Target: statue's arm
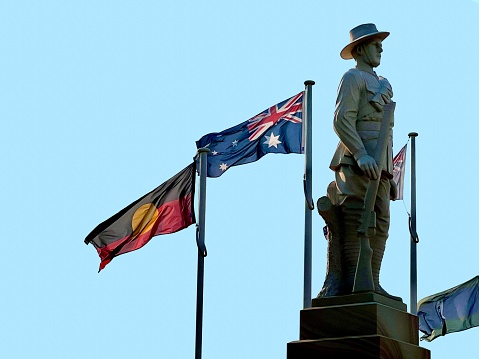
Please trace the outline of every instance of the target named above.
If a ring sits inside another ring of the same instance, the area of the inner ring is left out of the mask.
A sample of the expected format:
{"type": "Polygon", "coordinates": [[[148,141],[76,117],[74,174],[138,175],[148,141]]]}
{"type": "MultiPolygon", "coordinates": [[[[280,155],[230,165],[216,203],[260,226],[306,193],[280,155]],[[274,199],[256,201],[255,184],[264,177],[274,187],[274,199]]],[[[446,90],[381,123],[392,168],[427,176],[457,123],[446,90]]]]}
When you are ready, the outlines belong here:
{"type": "Polygon", "coordinates": [[[354,70],[350,70],[344,75],[339,87],[334,120],[334,128],[341,141],[353,156],[357,164],[368,177],[368,178],[375,179],[379,176],[380,172],[376,162],[367,152],[361,139],[356,129],[356,124],[361,101],[361,94],[365,88],[365,82],[358,78],[357,74],[354,70]]]}
{"type": "Polygon", "coordinates": [[[339,86],[334,119],[334,129],[340,140],[352,154],[356,161],[363,156],[368,154],[359,135],[356,130],[356,124],[358,112],[360,104],[361,88],[359,80],[354,74],[353,72],[349,71],[343,77],[339,86]]]}

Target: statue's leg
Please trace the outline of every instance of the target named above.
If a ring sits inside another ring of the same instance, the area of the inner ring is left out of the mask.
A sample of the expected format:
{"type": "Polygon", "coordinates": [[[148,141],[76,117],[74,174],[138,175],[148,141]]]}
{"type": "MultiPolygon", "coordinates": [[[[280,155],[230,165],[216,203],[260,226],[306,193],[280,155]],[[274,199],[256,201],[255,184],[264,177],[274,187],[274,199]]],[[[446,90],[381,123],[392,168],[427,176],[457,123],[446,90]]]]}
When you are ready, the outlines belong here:
{"type": "Polygon", "coordinates": [[[373,249],[372,266],[373,279],[375,288],[375,292],[393,299],[395,300],[402,301],[401,297],[394,296],[390,294],[385,290],[381,287],[379,279],[380,270],[383,257],[386,245],[386,239],[388,238],[376,236],[370,239],[371,248],[373,249]]]}
{"type": "Polygon", "coordinates": [[[372,264],[373,280],[375,288],[375,292],[389,297],[396,300],[402,301],[403,300],[399,297],[392,296],[383,289],[380,284],[380,271],[387,241],[390,221],[389,204],[390,206],[389,193],[390,189],[389,180],[383,179],[380,183],[378,190],[378,197],[375,205],[376,219],[376,226],[375,235],[370,238],[370,244],[373,251],[372,264]]]}
{"type": "Polygon", "coordinates": [[[343,280],[345,294],[351,294],[352,292],[359,254],[360,247],[358,235],[359,222],[364,204],[364,196],[369,180],[358,167],[343,165],[336,174],[336,180],[338,192],[338,205],[340,205],[342,217],[341,225],[343,244],[342,260],[343,280]]]}
{"type": "Polygon", "coordinates": [[[370,238],[370,244],[373,251],[372,264],[372,268],[373,280],[376,292],[383,294],[382,291],[386,292],[380,287],[379,276],[386,243],[387,238],[376,236],[370,238]]]}

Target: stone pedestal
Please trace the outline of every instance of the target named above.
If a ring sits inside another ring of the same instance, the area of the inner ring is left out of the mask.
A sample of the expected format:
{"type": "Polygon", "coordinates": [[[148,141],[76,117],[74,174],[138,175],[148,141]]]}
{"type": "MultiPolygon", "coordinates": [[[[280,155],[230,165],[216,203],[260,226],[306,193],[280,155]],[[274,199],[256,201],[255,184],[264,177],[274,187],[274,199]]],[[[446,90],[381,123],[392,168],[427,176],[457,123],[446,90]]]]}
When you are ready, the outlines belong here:
{"type": "Polygon", "coordinates": [[[408,313],[405,304],[372,292],[336,297],[320,298],[313,299],[311,308],[304,309],[300,313],[300,340],[287,343],[287,359],[308,359],[316,358],[329,359],[342,357],[360,359],[430,359],[430,351],[418,346],[419,341],[418,318],[408,313]]]}

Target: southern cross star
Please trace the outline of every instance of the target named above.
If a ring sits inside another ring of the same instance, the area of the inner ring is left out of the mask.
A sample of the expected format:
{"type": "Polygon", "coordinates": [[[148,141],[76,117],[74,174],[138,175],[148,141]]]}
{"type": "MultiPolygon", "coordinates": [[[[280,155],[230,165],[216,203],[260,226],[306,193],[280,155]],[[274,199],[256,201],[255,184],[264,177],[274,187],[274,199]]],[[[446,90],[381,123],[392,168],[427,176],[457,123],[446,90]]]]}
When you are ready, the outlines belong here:
{"type": "Polygon", "coordinates": [[[226,171],[227,167],[228,168],[227,164],[223,163],[218,167],[223,171],[226,171]]]}
{"type": "Polygon", "coordinates": [[[266,137],[266,141],[262,144],[268,144],[268,148],[272,147],[273,145],[276,149],[278,144],[282,143],[283,142],[279,141],[279,135],[277,136],[276,137],[272,131],[271,136],[264,136],[266,137]]]}

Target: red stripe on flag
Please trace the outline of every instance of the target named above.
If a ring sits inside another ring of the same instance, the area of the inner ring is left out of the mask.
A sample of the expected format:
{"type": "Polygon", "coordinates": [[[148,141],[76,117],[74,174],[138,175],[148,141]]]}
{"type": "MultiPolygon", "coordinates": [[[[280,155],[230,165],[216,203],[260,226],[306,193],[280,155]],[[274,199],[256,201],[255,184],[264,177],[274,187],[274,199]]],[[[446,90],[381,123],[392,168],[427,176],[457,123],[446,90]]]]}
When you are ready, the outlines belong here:
{"type": "Polygon", "coordinates": [[[101,271],[113,258],[122,254],[137,250],[147,244],[154,236],[173,233],[183,229],[194,223],[194,218],[192,218],[193,208],[191,208],[192,202],[192,194],[188,194],[180,199],[165,203],[158,208],[159,215],[150,230],[141,233],[137,235],[130,234],[105,246],[100,248],[96,248],[101,260],[99,271],[101,271]]]}

